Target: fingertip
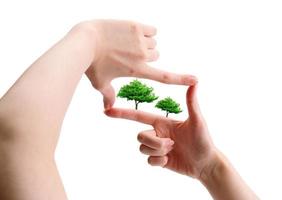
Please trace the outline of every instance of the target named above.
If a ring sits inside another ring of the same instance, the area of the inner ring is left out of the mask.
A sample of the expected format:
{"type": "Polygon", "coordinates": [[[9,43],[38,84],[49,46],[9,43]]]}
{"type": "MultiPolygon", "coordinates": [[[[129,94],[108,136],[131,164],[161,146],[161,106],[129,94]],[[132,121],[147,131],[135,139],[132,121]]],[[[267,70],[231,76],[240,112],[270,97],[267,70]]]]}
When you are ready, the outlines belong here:
{"type": "Polygon", "coordinates": [[[107,116],[112,117],[116,117],[117,116],[117,112],[114,108],[110,107],[110,108],[104,110],[104,112],[107,116]]]}
{"type": "Polygon", "coordinates": [[[150,164],[152,166],[156,166],[159,164],[155,163],[154,159],[156,159],[152,156],[149,156],[147,160],[148,164],[150,164]]]}
{"type": "Polygon", "coordinates": [[[196,76],[192,75],[185,75],[182,77],[182,81],[183,85],[187,85],[192,86],[197,84],[198,82],[198,78],[196,76]]]}

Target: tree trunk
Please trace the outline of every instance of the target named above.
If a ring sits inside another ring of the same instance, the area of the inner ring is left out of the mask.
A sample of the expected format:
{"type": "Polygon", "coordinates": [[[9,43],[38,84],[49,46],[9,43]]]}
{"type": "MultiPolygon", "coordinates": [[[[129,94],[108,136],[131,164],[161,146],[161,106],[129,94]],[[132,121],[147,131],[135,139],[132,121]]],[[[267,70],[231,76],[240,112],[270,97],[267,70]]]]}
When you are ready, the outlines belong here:
{"type": "Polygon", "coordinates": [[[138,110],[138,103],[140,102],[135,101],[135,110],[138,110]]]}
{"type": "Polygon", "coordinates": [[[166,112],[166,117],[168,117],[169,112],[166,112]]]}

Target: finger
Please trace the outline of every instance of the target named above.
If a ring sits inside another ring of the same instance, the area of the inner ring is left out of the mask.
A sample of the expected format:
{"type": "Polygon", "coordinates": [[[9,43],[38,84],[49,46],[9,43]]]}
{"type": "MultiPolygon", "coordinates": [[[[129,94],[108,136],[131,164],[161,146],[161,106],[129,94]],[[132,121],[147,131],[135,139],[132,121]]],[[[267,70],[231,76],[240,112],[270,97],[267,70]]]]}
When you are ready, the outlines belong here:
{"type": "Polygon", "coordinates": [[[201,117],[201,113],[197,99],[196,95],[197,85],[193,85],[195,86],[190,86],[187,91],[186,96],[186,101],[189,115],[190,119],[200,119],[201,117]]]}
{"type": "Polygon", "coordinates": [[[156,61],[159,57],[159,52],[157,50],[153,49],[148,49],[147,51],[146,60],[147,62],[151,62],[156,61]]]}
{"type": "Polygon", "coordinates": [[[162,148],[157,150],[155,149],[153,149],[143,144],[141,145],[140,146],[140,152],[146,155],[155,156],[164,156],[170,152],[173,148],[173,146],[172,145],[168,146],[162,148]]]}
{"type": "Polygon", "coordinates": [[[136,77],[148,79],[153,80],[164,83],[168,84],[187,85],[193,85],[197,83],[197,79],[195,76],[186,74],[177,74],[165,71],[145,65],[146,66],[141,67],[139,71],[136,73],[136,77]]]}
{"type": "Polygon", "coordinates": [[[160,138],[156,136],[156,132],[153,130],[148,130],[140,132],[137,136],[137,140],[141,143],[149,147],[154,149],[158,149],[161,148],[162,144],[161,138],[160,138]]]}
{"type": "Polygon", "coordinates": [[[148,37],[144,37],[146,45],[148,49],[153,49],[156,47],[156,43],[157,44],[155,39],[148,37]]]}
{"type": "Polygon", "coordinates": [[[153,166],[159,166],[163,167],[167,164],[168,160],[168,157],[166,156],[150,156],[148,159],[148,163],[153,166]]]}
{"type": "Polygon", "coordinates": [[[168,147],[173,145],[175,143],[169,138],[161,138],[157,136],[156,137],[156,132],[153,130],[148,130],[146,131],[140,132],[137,137],[138,141],[144,145],[156,150],[162,150],[167,148],[168,147]]]}
{"type": "Polygon", "coordinates": [[[128,109],[116,108],[112,108],[105,111],[105,114],[109,116],[109,117],[120,118],[131,120],[146,124],[151,125],[153,125],[154,124],[156,120],[169,120],[164,117],[141,111],[128,109]]]}
{"type": "Polygon", "coordinates": [[[152,36],[156,35],[157,31],[158,30],[154,27],[149,25],[142,25],[142,28],[144,36],[148,37],[152,37],[152,36]]]}
{"type": "Polygon", "coordinates": [[[113,105],[115,101],[115,93],[114,89],[111,84],[110,84],[105,87],[101,89],[100,90],[101,94],[102,92],[104,105],[105,110],[110,109],[113,105]]]}

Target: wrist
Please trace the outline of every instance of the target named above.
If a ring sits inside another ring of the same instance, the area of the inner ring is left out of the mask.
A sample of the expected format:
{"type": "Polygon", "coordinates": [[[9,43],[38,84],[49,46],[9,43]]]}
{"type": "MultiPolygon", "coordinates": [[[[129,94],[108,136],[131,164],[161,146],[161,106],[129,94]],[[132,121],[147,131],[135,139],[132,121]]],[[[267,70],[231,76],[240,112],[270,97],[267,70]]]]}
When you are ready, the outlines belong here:
{"type": "Polygon", "coordinates": [[[257,200],[259,199],[243,180],[233,167],[221,152],[217,151],[216,152],[213,159],[210,163],[202,172],[199,179],[201,182],[207,189],[214,199],[248,199],[257,200]]]}
{"type": "Polygon", "coordinates": [[[96,28],[96,22],[88,21],[84,21],[77,24],[70,30],[69,35],[73,36],[76,40],[77,41],[78,41],[81,48],[80,50],[90,55],[91,64],[95,62],[97,59],[98,55],[97,55],[99,51],[97,49],[97,44],[98,36],[96,28]]]}
{"type": "Polygon", "coordinates": [[[220,151],[216,150],[213,155],[212,155],[209,163],[205,166],[201,172],[199,179],[205,186],[209,185],[217,181],[225,172],[228,167],[228,164],[226,159],[222,154],[220,151]]]}

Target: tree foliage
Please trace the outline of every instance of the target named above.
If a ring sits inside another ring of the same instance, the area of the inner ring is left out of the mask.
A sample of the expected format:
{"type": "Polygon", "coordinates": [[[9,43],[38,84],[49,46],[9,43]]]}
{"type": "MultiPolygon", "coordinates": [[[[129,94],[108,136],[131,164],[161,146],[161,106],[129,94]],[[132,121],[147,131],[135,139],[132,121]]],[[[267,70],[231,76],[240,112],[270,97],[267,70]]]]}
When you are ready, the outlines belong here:
{"type": "Polygon", "coordinates": [[[156,106],[154,106],[164,111],[166,111],[166,116],[167,118],[169,113],[173,113],[177,114],[183,111],[181,110],[180,105],[181,104],[179,104],[172,99],[173,98],[168,97],[166,98],[161,100],[157,102],[156,106]]]}
{"type": "Polygon", "coordinates": [[[129,101],[130,100],[134,100],[135,104],[135,108],[137,111],[138,107],[138,104],[141,103],[145,102],[150,103],[158,99],[158,96],[155,96],[155,94],[153,92],[154,89],[152,87],[148,87],[148,86],[142,83],[138,80],[134,80],[128,84],[123,86],[120,90],[117,95],[118,97],[125,98],[129,101]]]}

